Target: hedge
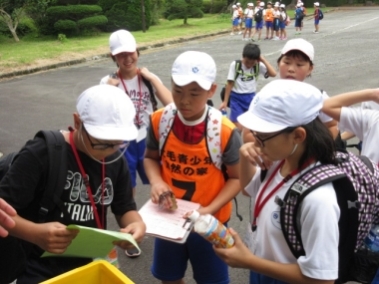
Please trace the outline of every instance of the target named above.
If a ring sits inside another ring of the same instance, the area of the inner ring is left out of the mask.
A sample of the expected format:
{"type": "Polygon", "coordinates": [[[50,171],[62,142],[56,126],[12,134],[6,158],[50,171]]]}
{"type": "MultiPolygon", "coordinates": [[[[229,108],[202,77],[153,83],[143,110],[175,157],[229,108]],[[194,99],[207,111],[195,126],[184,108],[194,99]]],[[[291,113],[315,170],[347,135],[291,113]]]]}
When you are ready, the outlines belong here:
{"type": "Polygon", "coordinates": [[[54,24],[54,28],[59,32],[62,32],[73,31],[77,29],[77,25],[74,21],[70,20],[59,20],[54,24]]]}
{"type": "Polygon", "coordinates": [[[46,12],[47,16],[54,18],[61,19],[73,18],[72,17],[72,16],[76,17],[80,16],[81,17],[102,12],[102,8],[100,6],[96,5],[70,5],[68,6],[54,6],[47,9],[46,12]]]}
{"type": "Polygon", "coordinates": [[[104,15],[100,15],[98,16],[94,16],[85,18],[78,21],[77,24],[80,29],[85,28],[90,28],[98,26],[105,25],[108,21],[107,17],[103,16],[104,15]]]}

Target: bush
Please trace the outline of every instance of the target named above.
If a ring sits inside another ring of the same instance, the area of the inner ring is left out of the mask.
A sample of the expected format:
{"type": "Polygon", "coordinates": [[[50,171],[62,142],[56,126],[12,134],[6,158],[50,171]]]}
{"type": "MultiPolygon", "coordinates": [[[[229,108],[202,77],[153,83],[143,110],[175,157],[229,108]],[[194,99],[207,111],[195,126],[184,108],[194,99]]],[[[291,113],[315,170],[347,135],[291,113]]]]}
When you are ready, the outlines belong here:
{"type": "Polygon", "coordinates": [[[203,0],[202,11],[204,13],[210,13],[212,5],[211,0],[203,0]]]}
{"type": "MultiPolygon", "coordinates": [[[[36,34],[38,33],[38,29],[32,19],[28,17],[23,17],[20,21],[17,27],[17,28],[16,32],[19,37],[22,37],[31,34],[36,34]]],[[[13,37],[8,27],[5,23],[1,22],[0,23],[0,34],[2,34],[7,37],[13,37]]]]}
{"type": "Polygon", "coordinates": [[[85,16],[91,15],[102,12],[102,8],[100,6],[96,5],[72,5],[68,6],[55,6],[51,7],[46,10],[47,16],[52,18],[59,19],[66,19],[77,20],[82,18],[85,16]]]}
{"type": "Polygon", "coordinates": [[[75,22],[71,20],[59,20],[54,24],[54,28],[59,32],[62,32],[73,31],[77,30],[77,26],[76,22],[75,22]]]}
{"type": "Polygon", "coordinates": [[[78,21],[77,24],[80,30],[81,29],[86,29],[100,26],[105,25],[108,21],[107,17],[102,15],[98,15],[100,16],[94,16],[85,18],[78,21]]]}
{"type": "Polygon", "coordinates": [[[227,6],[223,0],[219,0],[217,1],[213,1],[213,5],[212,5],[210,10],[209,13],[213,14],[217,14],[225,11],[227,7],[227,6]]]}

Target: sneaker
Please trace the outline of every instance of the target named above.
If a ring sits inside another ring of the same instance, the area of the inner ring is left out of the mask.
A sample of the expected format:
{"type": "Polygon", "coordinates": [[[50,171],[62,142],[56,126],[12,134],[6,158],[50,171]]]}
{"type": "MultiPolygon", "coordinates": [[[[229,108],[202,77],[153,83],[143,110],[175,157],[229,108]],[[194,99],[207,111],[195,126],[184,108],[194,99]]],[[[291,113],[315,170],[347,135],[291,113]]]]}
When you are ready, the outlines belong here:
{"type": "Polygon", "coordinates": [[[316,31],[314,31],[312,32],[318,34],[320,32],[316,31]]]}
{"type": "Polygon", "coordinates": [[[229,34],[232,35],[236,35],[233,33],[229,34]]]}
{"type": "Polygon", "coordinates": [[[238,35],[242,34],[241,30],[239,33],[238,31],[238,35]]]}
{"type": "Polygon", "coordinates": [[[269,38],[267,37],[265,37],[264,40],[269,40],[269,38]]]}
{"type": "Polygon", "coordinates": [[[275,41],[279,40],[279,37],[273,37],[272,40],[276,40],[275,41]]]}
{"type": "Polygon", "coordinates": [[[0,158],[4,155],[2,154],[4,153],[0,152],[0,158]]]}
{"type": "Polygon", "coordinates": [[[124,251],[126,256],[128,256],[130,258],[138,258],[136,257],[140,256],[141,252],[136,248],[134,247],[129,249],[128,249],[124,251]]]}
{"type": "Polygon", "coordinates": [[[282,40],[287,40],[287,37],[283,37],[282,40]]]}
{"type": "Polygon", "coordinates": [[[255,42],[254,38],[250,38],[250,41],[255,42]]]}

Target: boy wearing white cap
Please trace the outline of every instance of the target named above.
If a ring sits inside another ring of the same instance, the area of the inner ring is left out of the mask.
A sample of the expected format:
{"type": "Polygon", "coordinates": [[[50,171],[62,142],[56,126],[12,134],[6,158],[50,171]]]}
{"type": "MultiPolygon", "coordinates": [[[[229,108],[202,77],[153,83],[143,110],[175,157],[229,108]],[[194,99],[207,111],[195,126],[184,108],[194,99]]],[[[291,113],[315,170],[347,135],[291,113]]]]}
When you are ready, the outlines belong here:
{"type": "MultiPolygon", "coordinates": [[[[194,51],[187,51],[178,56],[172,66],[172,91],[174,103],[152,114],[147,141],[147,146],[144,163],[151,186],[151,198],[154,203],[158,203],[160,196],[168,192],[172,192],[176,198],[187,200],[200,203],[200,214],[212,214],[221,222],[226,224],[230,217],[232,208],[231,200],[239,192],[238,167],[239,163],[238,150],[241,145],[240,136],[232,123],[217,110],[207,105],[207,100],[212,97],[216,89],[216,65],[212,57],[205,53],[194,51]],[[226,180],[221,165],[225,165],[228,178],[226,180]]],[[[192,265],[194,277],[197,283],[229,283],[229,279],[227,267],[215,254],[212,248],[212,244],[196,233],[191,232],[185,244],[179,244],[161,239],[155,239],[154,258],[151,270],[155,277],[165,283],[182,283],[189,259],[192,265]]]]}
{"type": "MultiPolygon", "coordinates": [[[[77,98],[76,111],[73,116],[74,128],[56,133],[63,139],[63,153],[67,156],[62,166],[66,173],[64,179],[64,189],[55,189],[62,191],[53,210],[47,214],[46,222],[39,223],[41,191],[45,186],[49,173],[49,148],[44,139],[37,137],[27,142],[20,152],[0,184],[0,196],[16,209],[18,214],[14,219],[16,226],[8,230],[11,235],[31,243],[22,243],[27,249],[26,268],[17,279],[17,283],[38,283],[93,261],[89,258],[57,257],[40,258],[44,251],[57,254],[63,253],[79,232],[75,230],[67,230],[66,225],[75,224],[88,227],[106,229],[107,207],[111,207],[122,232],[129,233],[139,242],[145,234],[145,225],[137,211],[133,196],[130,175],[123,154],[129,141],[136,139],[138,132],[134,124],[135,109],[130,99],[118,88],[108,85],[97,85],[86,90],[77,98]]],[[[129,242],[121,242],[117,244],[124,249],[130,247],[129,242]]]]}
{"type": "Polygon", "coordinates": [[[245,29],[243,35],[243,40],[249,40],[251,36],[251,30],[253,25],[253,21],[254,9],[253,11],[254,4],[252,3],[248,3],[247,5],[248,7],[245,12],[245,29]],[[246,36],[247,34],[247,38],[246,36]]]}
{"type": "Polygon", "coordinates": [[[234,35],[236,31],[237,33],[239,30],[239,35],[241,32],[238,28],[240,16],[239,11],[239,7],[238,9],[237,5],[233,5],[232,7],[233,11],[232,16],[232,28],[231,35],[234,35]]]}
{"type": "MultiPolygon", "coordinates": [[[[149,123],[149,116],[157,107],[156,95],[163,105],[165,105],[172,102],[172,97],[170,92],[162,83],[160,79],[146,68],[137,68],[139,53],[134,36],[129,31],[123,30],[118,30],[110,35],[109,41],[111,56],[118,68],[116,72],[101,79],[100,84],[108,84],[116,86],[122,90],[126,96],[130,97],[136,110],[136,115],[134,121],[135,125],[138,129],[138,135],[136,139],[131,142],[125,153],[132,179],[133,192],[135,194],[137,182],[137,172],[143,184],[148,184],[148,182],[143,165],[143,160],[146,143],[146,129],[149,123]]],[[[132,257],[138,256],[138,251],[125,251],[127,256],[132,257]]]]}
{"type": "Polygon", "coordinates": [[[319,29],[320,13],[320,6],[319,2],[315,2],[314,5],[314,24],[315,28],[314,33],[319,33],[319,29]]]}
{"type": "Polygon", "coordinates": [[[213,248],[219,256],[231,266],[250,270],[250,284],[278,283],[333,283],[338,278],[339,252],[339,223],[340,212],[335,192],[331,182],[318,187],[303,199],[299,210],[302,217],[298,221],[305,254],[297,259],[292,253],[285,239],[279,219],[280,215],[280,205],[276,200],[283,199],[293,182],[307,170],[319,164],[336,164],[336,159],[333,144],[333,139],[328,130],[317,118],[324,102],[319,90],[308,84],[292,80],[275,80],[264,86],[254,99],[248,111],[237,119],[244,127],[253,133],[256,141],[244,144],[240,149],[240,180],[243,191],[255,200],[253,210],[253,227],[249,230],[248,249],[238,234],[231,229],[236,245],[229,249],[213,248]],[[261,178],[261,168],[257,166],[255,161],[262,156],[268,157],[274,163],[268,170],[265,178],[261,178]]]}
{"type": "Polygon", "coordinates": [[[256,40],[260,41],[261,39],[261,35],[263,27],[263,21],[264,23],[263,16],[264,9],[265,3],[263,2],[259,2],[256,7],[254,11],[254,19],[256,23],[255,24],[255,29],[251,37],[251,40],[255,42],[254,37],[257,32],[258,34],[258,39],[256,40]]]}

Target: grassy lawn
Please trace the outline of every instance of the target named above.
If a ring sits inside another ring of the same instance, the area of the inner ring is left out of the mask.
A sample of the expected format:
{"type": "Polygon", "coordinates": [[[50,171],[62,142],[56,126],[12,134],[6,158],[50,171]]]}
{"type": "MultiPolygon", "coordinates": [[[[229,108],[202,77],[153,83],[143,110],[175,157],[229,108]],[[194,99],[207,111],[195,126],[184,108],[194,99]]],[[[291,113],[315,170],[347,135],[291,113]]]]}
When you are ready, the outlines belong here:
{"type": "MultiPolygon", "coordinates": [[[[110,33],[98,33],[94,34],[83,35],[79,37],[70,37],[64,41],[60,41],[55,37],[39,37],[27,36],[23,38],[17,43],[11,38],[0,36],[0,74],[22,69],[70,60],[82,58],[99,54],[109,53],[108,40],[110,33]]],[[[231,29],[230,14],[221,14],[219,15],[206,15],[200,19],[188,19],[188,25],[183,25],[183,20],[174,20],[170,21],[161,19],[159,25],[151,26],[145,34],[141,31],[133,32],[138,44],[142,45],[148,43],[162,42],[163,40],[172,39],[210,33],[218,31],[227,30],[231,29]]],[[[313,14],[314,8],[307,8],[307,15],[313,14]]],[[[294,11],[292,10],[287,13],[293,18],[294,11]]]]}
{"type": "MultiPolygon", "coordinates": [[[[37,37],[28,36],[20,39],[20,42],[16,43],[12,38],[0,37],[0,74],[21,68],[25,68],[37,65],[37,66],[47,64],[53,61],[57,62],[62,61],[86,57],[92,55],[101,54],[109,52],[108,40],[110,33],[98,33],[76,37],[68,37],[66,41],[60,41],[55,37],[37,37]]],[[[144,33],[141,31],[133,32],[138,44],[160,42],[164,40],[191,36],[223,30],[230,29],[230,16],[225,14],[219,15],[207,15],[200,19],[188,19],[188,24],[183,26],[183,20],[175,20],[169,21],[165,20],[161,20],[159,25],[152,26],[144,33]]]]}

